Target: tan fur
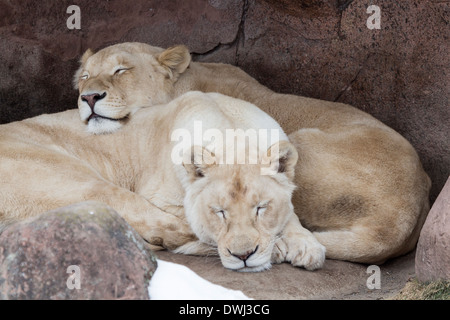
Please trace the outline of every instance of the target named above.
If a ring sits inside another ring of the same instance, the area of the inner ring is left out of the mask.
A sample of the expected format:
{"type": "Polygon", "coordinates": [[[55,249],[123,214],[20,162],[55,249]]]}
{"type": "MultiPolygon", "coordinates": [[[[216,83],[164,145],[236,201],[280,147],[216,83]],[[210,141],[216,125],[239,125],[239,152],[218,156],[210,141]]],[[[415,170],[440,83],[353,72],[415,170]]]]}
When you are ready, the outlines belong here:
{"type": "Polygon", "coordinates": [[[255,106],[247,102],[214,93],[189,92],[167,104],[139,110],[121,130],[113,134],[93,135],[86,131],[75,110],[33,118],[0,126],[0,175],[2,179],[0,186],[0,231],[10,223],[38,215],[46,211],[81,201],[96,200],[107,204],[116,210],[156,249],[164,248],[190,254],[209,254],[218,252],[225,267],[237,270],[258,271],[266,269],[274,262],[288,261],[311,270],[321,267],[325,259],[325,249],[312,234],[301,226],[293,210],[291,199],[294,186],[292,182],[297,153],[277,123],[255,106]],[[220,146],[203,141],[177,163],[173,161],[172,152],[180,142],[171,140],[172,133],[181,128],[193,135],[192,125],[196,121],[202,121],[205,129],[215,128],[222,132],[227,129],[272,128],[279,131],[280,138],[269,149],[261,150],[258,164],[217,164],[220,146]],[[202,164],[194,150],[207,153],[213,161],[202,164]],[[260,171],[266,167],[274,169],[273,175],[262,175],[260,171]],[[258,206],[266,206],[264,214],[258,214],[258,206]],[[220,207],[225,215],[219,216],[214,211],[220,207]],[[191,155],[196,161],[190,164],[191,155]]]}
{"type": "MultiPolygon", "coordinates": [[[[185,46],[173,47],[166,54],[163,49],[137,43],[125,43],[103,49],[83,63],[79,71],[92,68],[107,71],[118,57],[133,55],[135,68],[127,80],[132,89],[119,83],[112,88],[120,88],[130,96],[147,97],[146,101],[126,101],[128,112],[145,104],[155,104],[165,102],[190,90],[198,90],[206,92],[217,92],[248,101],[256,105],[277,120],[288,134],[291,141],[297,148],[299,159],[295,172],[295,182],[298,187],[293,196],[295,211],[304,225],[311,229],[319,240],[327,249],[327,257],[365,263],[379,263],[412,250],[416,243],[422,226],[429,209],[428,195],[431,183],[422,166],[415,150],[403,137],[368,114],[348,105],[284,94],[278,94],[263,86],[237,67],[223,64],[191,62],[185,46]],[[165,55],[178,57],[165,63],[165,55]],[[175,67],[178,61],[180,68],[175,67]]],[[[103,90],[105,86],[96,82],[101,77],[92,79],[90,88],[86,83],[80,82],[80,94],[89,88],[103,90]]]]}

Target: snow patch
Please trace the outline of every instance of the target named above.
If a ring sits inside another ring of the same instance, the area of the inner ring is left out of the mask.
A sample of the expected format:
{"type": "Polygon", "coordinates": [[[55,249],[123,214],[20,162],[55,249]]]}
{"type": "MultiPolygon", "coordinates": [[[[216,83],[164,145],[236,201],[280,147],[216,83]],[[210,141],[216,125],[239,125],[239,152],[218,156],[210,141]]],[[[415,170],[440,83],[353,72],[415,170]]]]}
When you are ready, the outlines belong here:
{"type": "Polygon", "coordinates": [[[150,282],[148,289],[151,300],[247,300],[251,299],[238,290],[232,290],[212,283],[202,278],[190,269],[182,265],[157,259],[158,266],[150,282]]]}

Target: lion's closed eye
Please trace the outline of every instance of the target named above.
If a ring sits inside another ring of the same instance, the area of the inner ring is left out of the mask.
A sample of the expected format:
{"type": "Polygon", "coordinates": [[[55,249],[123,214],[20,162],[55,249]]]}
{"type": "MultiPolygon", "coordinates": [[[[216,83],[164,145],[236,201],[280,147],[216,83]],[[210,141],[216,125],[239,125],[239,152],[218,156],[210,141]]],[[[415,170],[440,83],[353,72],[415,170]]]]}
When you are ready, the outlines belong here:
{"type": "Polygon", "coordinates": [[[257,216],[262,216],[266,210],[268,208],[266,207],[257,207],[257,213],[256,211],[257,216]]]}
{"type": "Polygon", "coordinates": [[[262,201],[256,205],[256,216],[260,217],[264,216],[263,215],[266,211],[269,205],[270,201],[262,201]]]}
{"type": "Polygon", "coordinates": [[[113,74],[116,75],[120,75],[126,72],[127,71],[132,69],[131,67],[119,66],[115,68],[113,74]]]}
{"type": "Polygon", "coordinates": [[[221,207],[217,206],[213,206],[211,207],[210,208],[211,212],[215,214],[221,218],[225,219],[226,217],[226,210],[225,210],[221,207]]]}

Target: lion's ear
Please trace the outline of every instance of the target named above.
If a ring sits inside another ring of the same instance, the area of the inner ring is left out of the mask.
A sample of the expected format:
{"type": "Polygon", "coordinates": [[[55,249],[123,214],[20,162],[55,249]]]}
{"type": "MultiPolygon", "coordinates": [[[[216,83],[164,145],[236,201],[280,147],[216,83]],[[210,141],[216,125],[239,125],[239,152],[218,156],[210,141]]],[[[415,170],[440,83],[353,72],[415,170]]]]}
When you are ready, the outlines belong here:
{"type": "Polygon", "coordinates": [[[163,66],[169,69],[171,73],[175,72],[179,74],[183,73],[188,67],[191,61],[191,57],[189,51],[187,47],[183,45],[177,45],[179,46],[174,46],[167,49],[161,53],[159,55],[157,58],[159,63],[163,66]]]}
{"type": "Polygon", "coordinates": [[[89,58],[96,53],[91,49],[90,48],[85,51],[85,52],[82,56],[80,60],[80,62],[83,66],[87,60],[89,58]]]}
{"type": "Polygon", "coordinates": [[[208,169],[215,165],[216,165],[216,158],[214,154],[205,148],[201,146],[192,146],[190,152],[185,152],[184,154],[183,165],[191,179],[196,179],[203,178],[207,173],[208,169]]]}
{"type": "Polygon", "coordinates": [[[94,51],[90,49],[89,49],[85,51],[85,52],[82,56],[79,61],[81,66],[80,67],[75,73],[73,80],[73,85],[76,90],[78,90],[79,86],[78,87],[79,78],[83,69],[83,66],[89,58],[93,55],[94,55],[94,51]]]}
{"type": "Polygon", "coordinates": [[[264,164],[269,166],[267,167],[262,167],[262,170],[266,173],[264,174],[273,175],[279,173],[285,174],[289,179],[289,180],[293,181],[295,173],[295,166],[297,162],[298,158],[298,153],[296,149],[290,142],[286,141],[280,141],[275,143],[268,149],[267,153],[267,157],[264,164]]]}

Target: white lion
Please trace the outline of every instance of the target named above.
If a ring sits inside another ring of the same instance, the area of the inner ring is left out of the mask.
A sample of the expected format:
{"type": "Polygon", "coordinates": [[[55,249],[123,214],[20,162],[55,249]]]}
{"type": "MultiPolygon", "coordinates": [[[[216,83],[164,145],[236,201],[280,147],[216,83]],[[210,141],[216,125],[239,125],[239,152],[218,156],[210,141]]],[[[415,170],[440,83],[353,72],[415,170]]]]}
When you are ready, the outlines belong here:
{"type": "MultiPolygon", "coordinates": [[[[120,112],[115,114],[128,124],[114,134],[94,135],[87,132],[74,110],[29,119],[0,126],[0,175],[2,179],[0,186],[0,228],[46,211],[81,201],[96,200],[107,204],[119,212],[151,245],[154,250],[165,248],[187,254],[207,254],[218,252],[224,266],[233,270],[258,271],[269,268],[272,263],[287,261],[310,270],[320,268],[325,261],[325,249],[308,230],[302,227],[294,212],[291,200],[297,152],[277,123],[262,111],[250,103],[215,93],[189,92],[167,104],[141,110],[124,120],[120,112]],[[250,129],[270,129],[278,132],[277,139],[264,138],[268,145],[263,149],[257,149],[256,163],[251,163],[248,143],[228,149],[233,143],[219,141],[217,131],[225,135],[227,129],[239,129],[244,132],[250,129]],[[183,141],[173,139],[173,133],[180,129],[195,137],[195,122],[201,122],[206,133],[202,140],[193,139],[182,148],[181,161],[174,161],[174,151],[183,141]],[[232,162],[218,163],[235,150],[237,155],[246,154],[244,164],[232,162]],[[216,135],[207,137],[207,131],[213,129],[216,135]]],[[[104,114],[96,116],[92,113],[88,120],[96,128],[111,127],[104,114]]]]}
{"type": "Polygon", "coordinates": [[[166,50],[141,43],[122,43],[101,50],[95,54],[89,50],[82,56],[80,68],[75,77],[75,84],[80,92],[78,103],[81,117],[91,133],[108,133],[127,126],[136,110],[144,106],[163,104],[191,90],[207,92],[218,92],[253,103],[278,121],[298,151],[299,159],[295,171],[294,183],[298,186],[293,196],[293,204],[302,224],[310,230],[327,249],[327,257],[365,263],[381,263],[387,259],[401,255],[413,249],[429,209],[430,179],[424,171],[416,152],[409,142],[396,132],[368,114],[348,105],[303,97],[276,93],[265,87],[237,67],[224,64],[191,62],[189,51],[185,46],[172,47],[166,50]]]}

